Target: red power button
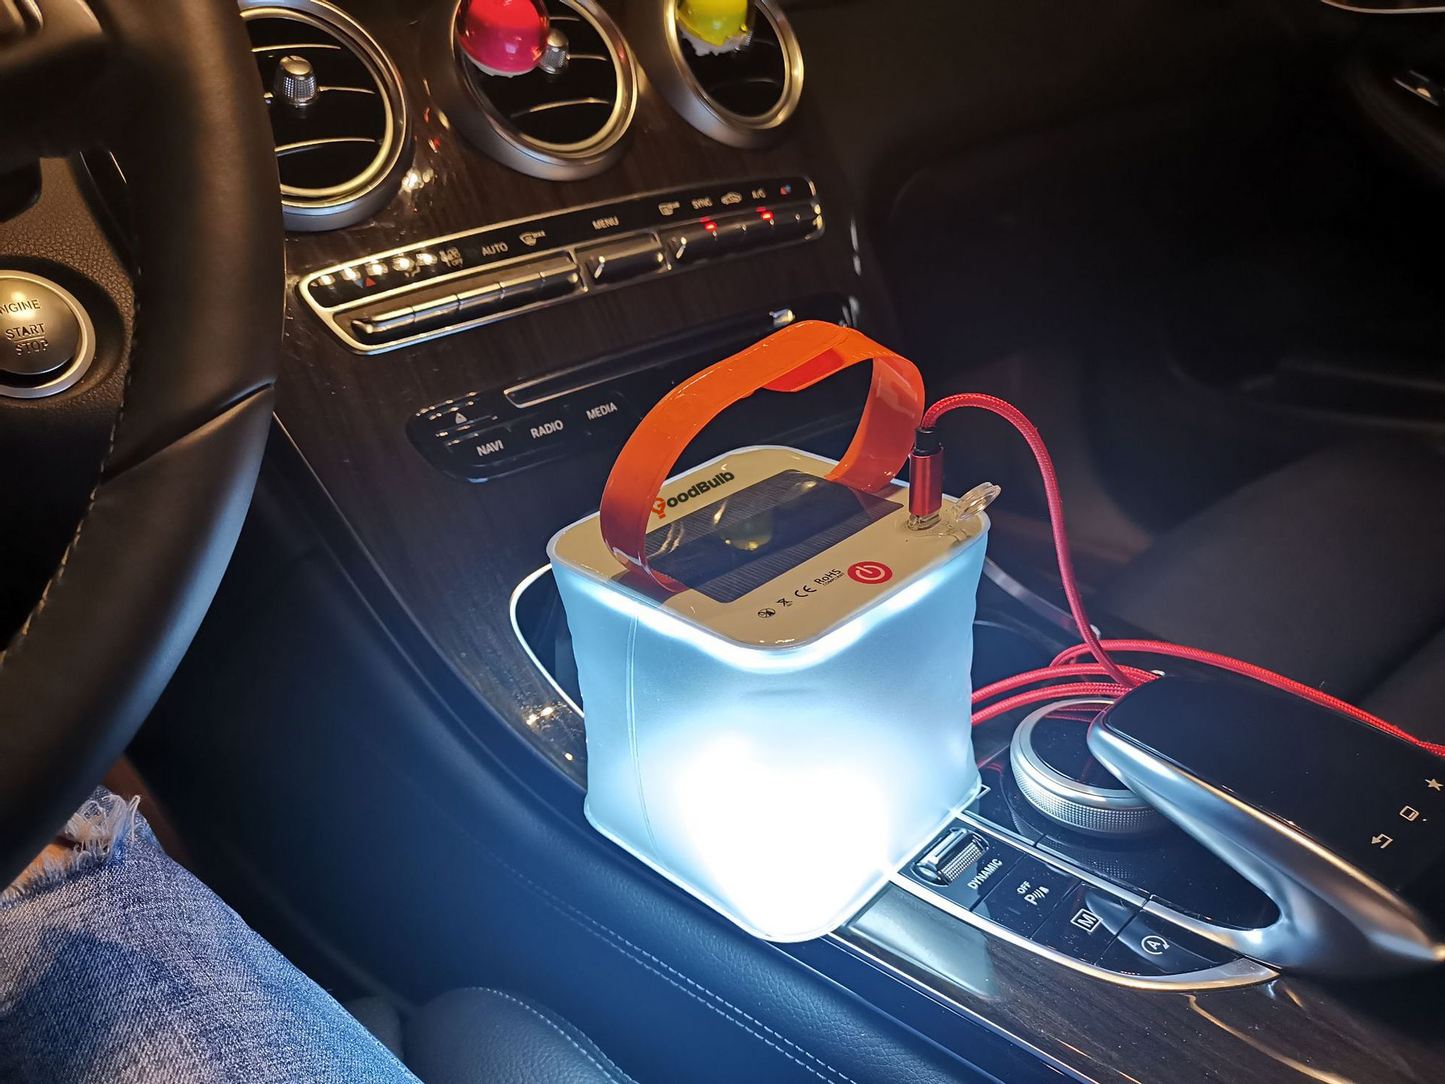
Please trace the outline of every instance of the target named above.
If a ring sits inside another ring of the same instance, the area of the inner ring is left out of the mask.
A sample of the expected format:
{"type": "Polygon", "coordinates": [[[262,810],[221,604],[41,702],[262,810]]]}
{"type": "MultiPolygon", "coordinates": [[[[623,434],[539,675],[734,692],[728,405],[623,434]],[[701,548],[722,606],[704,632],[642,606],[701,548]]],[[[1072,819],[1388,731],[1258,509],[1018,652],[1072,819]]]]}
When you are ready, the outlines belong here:
{"type": "Polygon", "coordinates": [[[856,582],[867,584],[880,584],[888,581],[892,577],[893,573],[890,567],[880,562],[872,561],[854,563],[847,570],[847,575],[856,582]]]}

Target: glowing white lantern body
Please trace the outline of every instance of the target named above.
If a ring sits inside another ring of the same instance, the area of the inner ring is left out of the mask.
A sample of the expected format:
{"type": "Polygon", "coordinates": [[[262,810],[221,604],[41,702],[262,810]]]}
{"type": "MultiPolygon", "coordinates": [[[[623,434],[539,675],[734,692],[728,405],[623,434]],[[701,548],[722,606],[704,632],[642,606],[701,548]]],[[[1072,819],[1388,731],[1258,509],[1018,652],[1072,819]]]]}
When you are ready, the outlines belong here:
{"type": "Polygon", "coordinates": [[[658,498],[647,537],[650,564],[686,588],[671,594],[635,586],[603,543],[596,515],[568,526],[550,541],[549,553],[572,633],[585,714],[588,755],[587,818],[600,832],[744,928],[771,941],[805,940],[831,931],[862,907],[979,789],[970,728],[972,627],[989,523],[981,514],[971,526],[910,531],[904,486],[866,495],[824,479],[834,462],[787,448],[755,447],[732,452],[669,481],[658,498]]]}

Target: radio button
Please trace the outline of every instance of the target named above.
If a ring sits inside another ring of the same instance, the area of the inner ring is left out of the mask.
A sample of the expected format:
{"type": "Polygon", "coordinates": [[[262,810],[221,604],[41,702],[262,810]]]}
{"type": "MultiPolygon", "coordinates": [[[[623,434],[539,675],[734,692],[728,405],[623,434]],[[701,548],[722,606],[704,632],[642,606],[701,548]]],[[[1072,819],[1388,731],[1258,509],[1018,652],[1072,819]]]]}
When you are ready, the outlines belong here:
{"type": "Polygon", "coordinates": [[[508,424],[513,437],[512,443],[518,455],[530,457],[534,453],[550,455],[560,454],[582,434],[582,427],[569,418],[565,410],[559,408],[551,412],[540,412],[524,416],[508,424]]]}

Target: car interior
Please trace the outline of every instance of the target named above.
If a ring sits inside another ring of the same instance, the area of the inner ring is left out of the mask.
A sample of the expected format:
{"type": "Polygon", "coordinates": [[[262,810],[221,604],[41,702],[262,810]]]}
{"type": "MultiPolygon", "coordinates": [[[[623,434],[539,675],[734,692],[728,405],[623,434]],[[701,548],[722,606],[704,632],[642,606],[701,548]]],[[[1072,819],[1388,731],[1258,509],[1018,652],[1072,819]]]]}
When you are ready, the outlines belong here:
{"type": "Polygon", "coordinates": [[[1423,0],[909,0],[0,0],[0,643],[0,886],[11,883],[101,780],[140,804],[174,857],[430,1084],[494,1081],[1429,1082],[1445,1054],[1445,311],[1431,238],[1445,229],[1445,8],[1423,0]]]}

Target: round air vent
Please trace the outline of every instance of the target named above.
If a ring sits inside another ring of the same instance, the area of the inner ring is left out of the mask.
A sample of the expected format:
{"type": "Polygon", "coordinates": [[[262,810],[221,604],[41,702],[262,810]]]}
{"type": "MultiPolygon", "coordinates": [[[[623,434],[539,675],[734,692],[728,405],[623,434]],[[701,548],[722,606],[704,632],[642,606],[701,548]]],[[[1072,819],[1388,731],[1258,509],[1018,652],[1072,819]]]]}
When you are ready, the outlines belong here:
{"type": "Polygon", "coordinates": [[[635,110],[638,81],[634,63],[615,23],[593,0],[543,0],[552,33],[565,39],[565,60],[545,61],[524,74],[504,75],[483,70],[462,54],[457,37],[459,0],[443,0],[425,34],[426,65],[433,95],[443,111],[445,121],[494,158],[521,172],[550,179],[573,179],[595,174],[616,161],[635,110]]]}
{"type": "Polygon", "coordinates": [[[378,44],[351,17],[322,0],[289,0],[285,4],[242,2],[242,12],[268,101],[287,229],[314,232],[343,227],[372,216],[394,196],[412,155],[405,95],[396,68],[378,44]]]}
{"type": "Polygon", "coordinates": [[[779,137],[798,103],[803,87],[803,61],[798,42],[777,0],[753,0],[749,35],[741,48],[720,52],[696,44],[678,25],[675,3],[629,4],[629,30],[644,66],[670,104],[694,127],[721,142],[743,148],[765,146],[779,137]]]}

